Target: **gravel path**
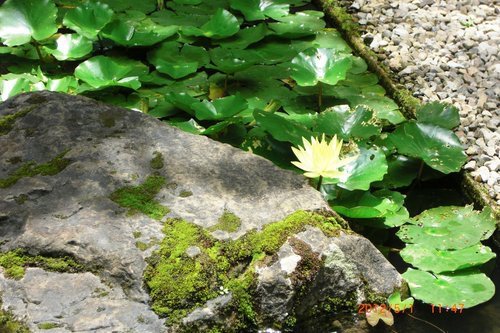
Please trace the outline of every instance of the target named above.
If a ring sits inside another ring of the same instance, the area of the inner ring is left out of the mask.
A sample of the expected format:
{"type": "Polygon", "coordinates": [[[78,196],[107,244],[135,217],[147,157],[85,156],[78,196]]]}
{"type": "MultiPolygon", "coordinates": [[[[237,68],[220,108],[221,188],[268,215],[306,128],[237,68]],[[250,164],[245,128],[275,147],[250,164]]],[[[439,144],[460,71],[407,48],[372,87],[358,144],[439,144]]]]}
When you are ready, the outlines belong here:
{"type": "Polygon", "coordinates": [[[456,133],[465,145],[469,160],[464,168],[471,171],[476,180],[486,183],[491,196],[500,204],[500,102],[500,65],[499,56],[500,34],[500,0],[456,0],[444,1],[422,0],[396,0],[392,1],[374,0],[348,0],[343,2],[365,31],[364,40],[379,56],[405,86],[423,101],[442,101],[449,102],[459,107],[462,124],[456,133]]]}

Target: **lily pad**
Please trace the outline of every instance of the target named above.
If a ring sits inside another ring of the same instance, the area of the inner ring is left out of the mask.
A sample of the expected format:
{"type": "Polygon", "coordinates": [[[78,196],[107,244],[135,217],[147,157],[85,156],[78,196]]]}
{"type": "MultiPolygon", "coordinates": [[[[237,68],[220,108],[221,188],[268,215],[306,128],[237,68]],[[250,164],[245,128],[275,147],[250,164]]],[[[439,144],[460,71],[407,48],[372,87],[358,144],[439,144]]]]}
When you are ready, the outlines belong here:
{"type": "Polygon", "coordinates": [[[410,224],[402,226],[397,234],[400,239],[407,243],[421,244],[434,249],[443,250],[453,249],[454,250],[463,249],[475,245],[481,241],[491,236],[497,226],[489,208],[485,208],[482,212],[474,211],[472,206],[459,207],[457,206],[444,206],[427,210],[410,220],[410,224]]]}
{"type": "Polygon", "coordinates": [[[247,21],[263,20],[269,17],[275,19],[285,16],[289,15],[289,5],[284,3],[280,3],[272,0],[231,0],[231,8],[235,9],[241,12],[244,16],[247,21]]]}
{"type": "Polygon", "coordinates": [[[460,125],[460,118],[458,110],[455,106],[449,104],[436,102],[432,102],[424,105],[417,109],[416,117],[419,122],[423,123],[427,123],[439,126],[448,129],[452,129],[460,125]]]}
{"type": "Polygon", "coordinates": [[[411,265],[424,271],[431,271],[434,273],[451,272],[481,265],[496,257],[495,253],[488,247],[478,243],[472,246],[466,248],[455,250],[438,250],[428,246],[419,244],[408,244],[400,253],[403,260],[411,265]]]}
{"type": "Polygon", "coordinates": [[[427,165],[437,170],[446,174],[459,171],[466,160],[466,155],[458,138],[453,132],[445,128],[439,126],[411,121],[405,123],[397,128],[389,137],[400,153],[406,155],[423,159],[427,165]]]}
{"type": "Polygon", "coordinates": [[[194,27],[190,26],[186,26],[182,28],[182,33],[189,36],[191,35],[198,36],[204,36],[209,38],[218,39],[226,38],[235,34],[239,31],[240,27],[239,23],[236,17],[228,11],[224,9],[219,8],[208,22],[207,22],[199,28],[194,27]]]}
{"type": "Polygon", "coordinates": [[[199,47],[186,44],[182,45],[176,42],[164,42],[159,48],[154,50],[148,54],[148,59],[156,68],[159,72],[170,75],[172,78],[177,79],[184,77],[197,71],[201,67],[205,65],[210,61],[208,53],[203,47],[199,47]]]}
{"type": "Polygon", "coordinates": [[[420,168],[421,160],[410,157],[403,155],[392,155],[387,158],[388,167],[388,171],[381,183],[384,186],[388,188],[395,188],[404,187],[410,185],[417,176],[420,168]]]}
{"type": "Polygon", "coordinates": [[[397,313],[403,311],[407,309],[411,309],[414,303],[414,298],[410,297],[404,300],[401,299],[401,295],[400,292],[393,292],[388,298],[388,302],[390,307],[397,313]]]}
{"type": "Polygon", "coordinates": [[[336,106],[326,110],[319,115],[316,131],[331,135],[337,135],[346,141],[353,137],[365,139],[381,133],[381,127],[375,124],[372,111],[365,107],[359,106],[352,110],[347,106],[336,106]]]}
{"type": "Polygon", "coordinates": [[[361,146],[359,149],[359,155],[357,159],[343,168],[347,176],[337,185],[348,190],[368,190],[371,183],[382,179],[387,172],[387,164],[385,155],[381,149],[377,147],[367,148],[361,146]]]}
{"type": "Polygon", "coordinates": [[[380,190],[372,193],[368,192],[356,191],[346,193],[342,195],[342,197],[333,201],[332,208],[339,213],[347,217],[354,218],[383,218],[388,212],[396,212],[400,210],[404,201],[404,196],[398,192],[395,192],[387,190],[380,190]]]}
{"type": "Polygon", "coordinates": [[[409,268],[402,276],[408,283],[411,293],[413,297],[427,303],[444,308],[455,308],[459,309],[472,307],[485,302],[492,298],[495,292],[495,285],[485,274],[475,271],[460,271],[456,273],[434,275],[430,273],[409,268]]]}
{"type": "Polygon", "coordinates": [[[89,39],[95,39],[101,29],[105,27],[110,22],[113,15],[113,10],[105,3],[94,1],[88,1],[67,12],[63,20],[63,24],[67,27],[75,31],[79,34],[89,39]]]}
{"type": "Polygon", "coordinates": [[[85,37],[77,34],[63,34],[58,37],[56,41],[56,45],[53,47],[48,46],[44,48],[48,53],[52,54],[56,59],[61,61],[68,60],[73,60],[81,58],[91,53],[93,49],[93,45],[91,41],[85,37]]]}
{"type": "Polygon", "coordinates": [[[219,40],[217,42],[220,46],[226,49],[245,49],[250,45],[255,43],[261,40],[266,36],[268,32],[267,25],[263,23],[253,26],[247,27],[238,31],[238,33],[232,36],[225,39],[219,40]]]}
{"type": "Polygon", "coordinates": [[[169,120],[168,122],[169,124],[182,130],[193,134],[201,134],[205,129],[204,127],[200,125],[193,119],[187,120],[189,121],[181,120],[177,120],[173,119],[175,120],[169,120]]]}
{"type": "Polygon", "coordinates": [[[337,52],[335,50],[323,48],[311,48],[298,54],[292,61],[292,77],[300,86],[314,86],[319,82],[323,82],[327,84],[334,85],[339,81],[345,79],[347,72],[351,66],[352,56],[349,54],[337,52]]]}
{"type": "Polygon", "coordinates": [[[168,101],[173,105],[178,108],[191,115],[194,115],[194,111],[192,107],[193,104],[198,103],[199,103],[199,99],[193,97],[186,93],[182,92],[180,93],[169,93],[167,96],[167,101],[168,101]]]}
{"type": "Polygon", "coordinates": [[[322,18],[325,14],[323,12],[307,10],[306,11],[302,11],[295,14],[291,14],[283,17],[278,17],[274,19],[278,22],[268,24],[269,28],[275,32],[275,34],[285,38],[297,38],[309,36],[324,28],[326,24],[322,18]]]}
{"type": "Polygon", "coordinates": [[[6,46],[15,46],[25,44],[31,41],[32,38],[38,41],[43,40],[48,38],[57,32],[56,18],[57,16],[57,9],[53,2],[49,0],[32,0],[28,1],[8,0],[0,6],[0,39],[6,46]]]}
{"type": "Polygon", "coordinates": [[[148,67],[141,62],[122,58],[114,58],[103,56],[96,56],[81,63],[75,70],[75,77],[87,83],[91,86],[96,89],[112,86],[120,86],[137,89],[142,85],[139,80],[139,76],[144,75],[148,73],[148,67]]]}
{"type": "Polygon", "coordinates": [[[258,125],[263,129],[270,133],[275,140],[289,142],[296,146],[302,145],[302,137],[309,138],[313,135],[307,128],[296,122],[285,118],[277,113],[273,113],[259,110],[254,110],[254,117],[258,125]]]}
{"type": "Polygon", "coordinates": [[[225,73],[230,74],[241,71],[250,67],[259,62],[254,51],[250,50],[228,49],[222,48],[218,48],[214,48],[209,51],[211,60],[215,66],[209,66],[217,69],[225,73]]]}
{"type": "Polygon", "coordinates": [[[219,98],[211,102],[207,100],[200,102],[192,104],[191,107],[195,112],[197,119],[202,120],[220,120],[228,118],[235,115],[239,113],[247,108],[247,103],[245,99],[241,97],[241,95],[238,94],[222,98],[219,98]]]}

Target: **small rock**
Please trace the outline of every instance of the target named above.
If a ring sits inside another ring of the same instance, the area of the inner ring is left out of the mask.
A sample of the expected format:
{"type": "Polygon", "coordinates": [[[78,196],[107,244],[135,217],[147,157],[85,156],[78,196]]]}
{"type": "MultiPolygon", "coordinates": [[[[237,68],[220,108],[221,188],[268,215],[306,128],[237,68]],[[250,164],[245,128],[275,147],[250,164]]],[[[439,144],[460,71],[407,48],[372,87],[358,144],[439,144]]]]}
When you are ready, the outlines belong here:
{"type": "Polygon", "coordinates": [[[489,169],[485,166],[481,166],[477,171],[483,182],[487,182],[489,178],[490,174],[490,173],[489,169]]]}
{"type": "Polygon", "coordinates": [[[185,252],[191,258],[193,258],[201,254],[201,249],[197,246],[191,246],[187,248],[185,252]]]}
{"type": "Polygon", "coordinates": [[[476,161],[472,160],[470,161],[466,164],[464,165],[464,169],[467,170],[475,170],[476,166],[476,161]]]}

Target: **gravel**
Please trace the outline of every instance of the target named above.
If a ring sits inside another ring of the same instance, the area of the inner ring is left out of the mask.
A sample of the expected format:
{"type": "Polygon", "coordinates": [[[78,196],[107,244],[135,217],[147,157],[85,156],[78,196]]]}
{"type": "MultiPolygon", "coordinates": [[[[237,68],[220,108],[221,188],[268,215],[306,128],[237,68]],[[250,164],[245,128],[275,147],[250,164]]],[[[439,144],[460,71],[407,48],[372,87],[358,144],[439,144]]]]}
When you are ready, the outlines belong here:
{"type": "Polygon", "coordinates": [[[465,146],[469,159],[465,167],[477,181],[481,181],[487,185],[491,196],[500,204],[500,99],[500,63],[499,59],[500,31],[500,0],[452,0],[448,1],[412,0],[396,0],[392,1],[376,0],[347,0],[342,2],[349,10],[362,26],[365,32],[362,37],[367,45],[380,55],[380,59],[395,73],[398,80],[424,102],[435,101],[450,102],[460,109],[461,125],[455,132],[465,146]]]}

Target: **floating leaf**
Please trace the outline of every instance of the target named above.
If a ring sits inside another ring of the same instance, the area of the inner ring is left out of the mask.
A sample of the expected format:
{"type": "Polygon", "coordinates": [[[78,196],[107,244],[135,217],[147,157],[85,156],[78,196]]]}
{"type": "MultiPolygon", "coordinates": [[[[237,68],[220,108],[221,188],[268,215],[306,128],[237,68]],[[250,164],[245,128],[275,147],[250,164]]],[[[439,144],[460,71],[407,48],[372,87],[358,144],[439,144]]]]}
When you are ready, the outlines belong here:
{"type": "Polygon", "coordinates": [[[255,52],[251,50],[228,49],[220,48],[214,48],[209,51],[211,59],[215,66],[213,67],[223,72],[228,74],[232,74],[236,72],[239,72],[252,66],[258,62],[255,52]]]}
{"type": "MultiPolygon", "coordinates": [[[[320,48],[326,48],[331,49],[338,52],[345,53],[351,53],[352,51],[348,44],[347,44],[338,31],[332,28],[327,28],[316,32],[313,40],[305,39],[297,40],[292,40],[291,43],[297,49],[303,50],[307,49],[311,47],[320,48]]],[[[357,58],[354,56],[353,60],[357,58]]]]}
{"type": "Polygon", "coordinates": [[[231,36],[235,34],[239,31],[239,23],[236,17],[228,11],[224,9],[219,8],[209,21],[203,25],[199,28],[188,26],[182,28],[182,33],[187,35],[202,36],[215,39],[220,39],[225,38],[231,36]]]}
{"type": "Polygon", "coordinates": [[[401,299],[401,295],[400,292],[394,292],[388,297],[388,301],[390,308],[394,310],[397,313],[403,311],[407,309],[411,309],[414,303],[414,298],[410,297],[404,300],[401,299]]]}
{"type": "Polygon", "coordinates": [[[437,102],[433,102],[424,105],[417,109],[416,117],[419,122],[423,123],[427,123],[439,126],[448,129],[452,129],[460,125],[460,118],[458,110],[455,106],[448,104],[437,102]]]}
{"type": "Polygon", "coordinates": [[[201,67],[205,65],[210,61],[208,53],[203,47],[192,46],[187,44],[183,45],[176,42],[163,42],[161,46],[148,54],[148,60],[155,65],[158,71],[169,75],[173,78],[178,79],[184,77],[197,71],[201,67]]]}
{"type": "Polygon", "coordinates": [[[381,183],[384,186],[388,188],[397,188],[406,186],[410,185],[417,176],[418,175],[421,163],[421,160],[409,157],[402,155],[392,155],[387,158],[388,167],[388,171],[381,183]]]}
{"type": "Polygon", "coordinates": [[[24,44],[30,42],[31,38],[38,41],[48,38],[57,32],[56,18],[57,14],[57,9],[53,2],[49,0],[36,0],[24,1],[14,0],[8,0],[0,6],[0,39],[6,46],[15,46],[24,44]]]}
{"type": "Polygon", "coordinates": [[[397,128],[389,137],[397,148],[399,153],[423,159],[429,166],[437,170],[446,174],[459,171],[466,160],[466,156],[458,138],[452,131],[438,126],[410,121],[397,128]]]}
{"type": "Polygon", "coordinates": [[[344,193],[340,198],[333,200],[332,208],[339,213],[347,217],[354,218],[384,218],[388,213],[399,211],[403,205],[405,196],[397,192],[386,190],[380,190],[372,193],[368,192],[356,191],[344,193]]]}
{"type": "Polygon", "coordinates": [[[198,103],[199,103],[199,99],[193,97],[186,93],[182,92],[180,93],[170,93],[167,95],[167,99],[171,104],[187,113],[191,115],[194,115],[194,111],[192,107],[193,104],[198,103]]]}
{"type": "Polygon", "coordinates": [[[371,326],[375,326],[378,324],[379,320],[381,320],[386,324],[390,326],[394,325],[394,320],[393,316],[391,312],[387,307],[378,305],[373,305],[373,309],[371,306],[370,308],[366,310],[366,317],[367,321],[371,326]]]}
{"type": "Polygon", "coordinates": [[[286,141],[291,143],[296,146],[302,145],[302,137],[309,138],[313,135],[307,128],[298,123],[281,116],[277,113],[273,113],[259,110],[254,110],[254,117],[258,125],[272,135],[275,140],[282,141],[286,141]]]}
{"type": "Polygon", "coordinates": [[[289,11],[289,5],[271,0],[231,0],[231,8],[238,10],[244,15],[247,21],[263,20],[269,17],[275,19],[288,15],[289,11]]]}
{"type": "Polygon", "coordinates": [[[61,61],[66,60],[74,60],[83,57],[92,52],[93,48],[92,42],[88,39],[84,37],[77,34],[68,34],[64,35],[61,35],[57,38],[55,47],[45,47],[46,51],[54,56],[56,59],[61,61]]]}
{"type": "Polygon", "coordinates": [[[368,190],[371,183],[382,179],[387,172],[387,164],[385,156],[382,150],[378,147],[368,148],[360,147],[359,152],[359,157],[353,162],[345,166],[344,169],[348,176],[337,185],[348,190],[368,190]]]}
{"type": "Polygon", "coordinates": [[[319,82],[323,82],[334,86],[338,81],[345,79],[346,74],[351,65],[352,57],[350,54],[336,52],[335,50],[322,48],[311,48],[298,54],[292,61],[292,77],[300,86],[314,86],[319,82]]]}
{"type": "Polygon", "coordinates": [[[235,115],[239,113],[247,108],[247,101],[238,94],[235,95],[217,99],[212,102],[205,100],[201,102],[195,103],[190,106],[195,112],[197,119],[202,120],[220,120],[228,118],[235,115]]]}
{"type": "Polygon", "coordinates": [[[325,21],[321,19],[324,15],[324,12],[314,11],[306,11],[308,10],[281,17],[274,18],[277,22],[268,24],[269,28],[273,30],[278,35],[285,38],[299,38],[314,34],[315,32],[319,31],[325,27],[325,21]]]}
{"type": "Polygon", "coordinates": [[[495,253],[488,247],[478,243],[472,246],[466,248],[455,250],[437,250],[428,246],[420,244],[407,244],[405,248],[399,253],[405,262],[409,263],[415,267],[425,271],[431,271],[435,273],[450,272],[481,265],[496,257],[495,253]]]}
{"type": "Polygon", "coordinates": [[[427,210],[410,220],[411,224],[402,226],[397,234],[404,242],[424,245],[428,247],[441,250],[454,249],[461,249],[472,246],[491,236],[496,227],[496,223],[491,214],[491,209],[485,208],[482,212],[474,211],[472,206],[459,207],[457,206],[445,206],[427,210]]]}
{"type": "Polygon", "coordinates": [[[113,10],[105,3],[94,1],[89,1],[81,4],[75,8],[67,12],[63,20],[63,24],[67,27],[75,31],[79,34],[90,39],[95,39],[102,28],[111,21],[113,14],[113,10]]]}
{"type": "Polygon", "coordinates": [[[250,45],[255,43],[263,39],[267,35],[268,31],[267,26],[264,22],[255,26],[247,27],[241,30],[236,34],[228,38],[216,41],[218,44],[225,49],[244,49],[250,45]]]}
{"type": "Polygon", "coordinates": [[[409,268],[402,276],[408,283],[412,296],[426,303],[432,304],[437,307],[462,309],[463,308],[470,308],[474,306],[487,301],[492,298],[495,292],[495,286],[491,280],[483,273],[472,271],[460,271],[456,273],[434,275],[430,273],[409,268]]]}
{"type": "Polygon", "coordinates": [[[347,106],[335,106],[335,107],[327,109],[318,116],[318,121],[316,131],[331,135],[337,135],[347,141],[351,138],[354,137],[366,139],[381,133],[381,127],[374,124],[372,120],[373,112],[365,107],[359,106],[352,110],[347,106]]]}
{"type": "Polygon", "coordinates": [[[134,10],[139,11],[143,13],[150,13],[156,10],[157,0],[144,0],[138,1],[126,0],[128,1],[120,0],[100,0],[100,2],[108,4],[115,12],[120,12],[128,10],[134,10]]]}
{"type": "Polygon", "coordinates": [[[148,68],[142,62],[120,58],[114,58],[103,56],[97,56],[87,60],[75,68],[75,77],[87,83],[95,89],[111,86],[119,86],[128,87],[134,89],[138,89],[141,85],[138,77],[148,73],[148,68]]]}
{"type": "Polygon", "coordinates": [[[179,120],[169,120],[168,122],[169,124],[182,130],[193,134],[201,134],[205,129],[205,128],[197,123],[194,119],[190,119],[189,121],[179,120]]]}

